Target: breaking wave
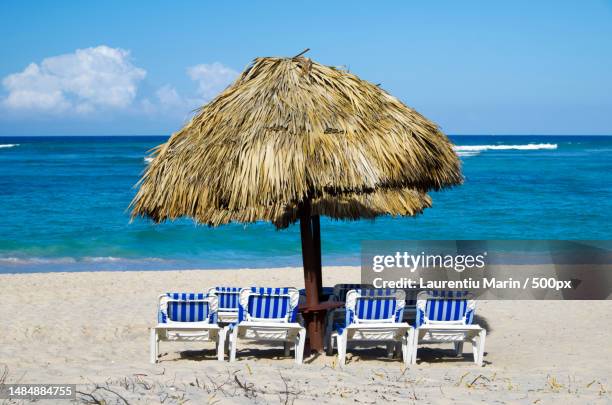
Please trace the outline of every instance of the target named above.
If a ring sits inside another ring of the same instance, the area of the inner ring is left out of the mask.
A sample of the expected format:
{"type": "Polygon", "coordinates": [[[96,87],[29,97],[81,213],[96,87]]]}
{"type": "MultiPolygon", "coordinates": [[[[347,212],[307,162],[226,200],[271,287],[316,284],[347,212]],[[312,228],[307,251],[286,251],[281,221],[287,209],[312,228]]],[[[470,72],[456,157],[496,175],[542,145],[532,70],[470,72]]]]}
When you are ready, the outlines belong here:
{"type": "Polygon", "coordinates": [[[155,257],[135,258],[128,258],[108,256],[98,257],[90,257],[90,256],[78,258],[72,257],[0,257],[0,265],[12,265],[16,266],[23,265],[59,265],[105,263],[137,264],[156,263],[162,263],[171,262],[173,261],[155,257]]]}
{"type": "Polygon", "coordinates": [[[542,143],[538,144],[532,144],[510,145],[463,145],[453,147],[459,156],[474,156],[479,154],[484,151],[491,150],[552,150],[557,149],[558,145],[549,143],[542,143]]]}

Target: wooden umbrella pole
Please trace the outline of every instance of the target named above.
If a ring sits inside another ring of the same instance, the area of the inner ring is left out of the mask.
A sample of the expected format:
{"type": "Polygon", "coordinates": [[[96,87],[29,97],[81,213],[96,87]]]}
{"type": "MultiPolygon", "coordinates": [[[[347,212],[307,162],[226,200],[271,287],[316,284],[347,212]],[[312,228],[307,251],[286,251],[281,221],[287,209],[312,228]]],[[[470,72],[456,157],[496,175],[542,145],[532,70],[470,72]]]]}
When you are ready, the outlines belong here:
{"type": "MultiPolygon", "coordinates": [[[[319,304],[319,288],[321,277],[321,268],[316,264],[320,262],[316,257],[318,252],[315,245],[315,239],[313,233],[313,224],[311,216],[311,203],[307,200],[300,205],[300,226],[303,264],[304,270],[304,279],[306,294],[306,306],[312,308],[319,304]]],[[[324,319],[325,314],[318,311],[307,311],[304,318],[307,325],[307,332],[310,350],[319,352],[323,351],[324,319]]]]}
{"type": "Polygon", "coordinates": [[[303,264],[306,295],[306,304],[310,306],[318,304],[318,290],[316,273],[315,250],[311,221],[311,207],[309,201],[305,201],[300,208],[300,226],[303,264]]]}
{"type": "Polygon", "coordinates": [[[315,267],[317,275],[318,275],[317,282],[319,298],[322,292],[322,258],[321,245],[320,222],[320,216],[315,214],[312,218],[312,228],[314,244],[315,254],[315,267]]]}

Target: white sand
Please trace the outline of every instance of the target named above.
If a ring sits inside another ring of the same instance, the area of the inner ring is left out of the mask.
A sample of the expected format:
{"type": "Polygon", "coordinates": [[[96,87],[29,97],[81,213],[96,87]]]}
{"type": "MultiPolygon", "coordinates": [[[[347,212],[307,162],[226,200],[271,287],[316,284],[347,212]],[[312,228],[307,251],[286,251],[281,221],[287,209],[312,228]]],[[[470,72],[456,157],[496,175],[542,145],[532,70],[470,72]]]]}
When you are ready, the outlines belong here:
{"type": "MultiPolygon", "coordinates": [[[[213,344],[161,343],[162,361],[155,366],[148,363],[148,328],[156,322],[156,295],[166,291],[203,291],[214,285],[303,286],[301,269],[282,269],[197,271],[66,273],[0,275],[1,296],[0,323],[0,375],[4,364],[8,369],[8,381],[28,383],[77,383],[79,390],[114,403],[125,403],[111,389],[131,403],[179,403],[187,398],[192,403],[279,403],[342,402],[379,403],[390,401],[436,403],[494,403],[550,403],[554,401],[569,403],[611,403],[612,396],[612,301],[495,301],[479,302],[477,321],[489,329],[484,368],[475,367],[470,354],[461,359],[450,358],[450,346],[420,351],[420,363],[404,371],[399,360],[385,358],[383,349],[353,351],[344,370],[337,368],[335,357],[319,356],[297,367],[290,358],[283,358],[282,348],[259,346],[239,352],[239,360],[234,364],[215,362],[213,344]]],[[[359,281],[359,270],[355,268],[325,268],[324,285],[359,281]]]]}

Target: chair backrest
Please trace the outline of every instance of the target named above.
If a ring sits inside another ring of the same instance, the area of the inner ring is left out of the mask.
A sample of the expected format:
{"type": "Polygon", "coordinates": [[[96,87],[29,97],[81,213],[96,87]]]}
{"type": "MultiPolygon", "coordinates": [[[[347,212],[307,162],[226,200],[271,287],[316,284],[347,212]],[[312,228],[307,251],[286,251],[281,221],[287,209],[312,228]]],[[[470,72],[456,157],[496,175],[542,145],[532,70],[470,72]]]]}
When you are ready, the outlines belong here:
{"type": "MultiPolygon", "coordinates": [[[[319,298],[323,300],[326,298],[329,300],[330,299],[334,300],[333,299],[334,288],[332,287],[322,287],[321,294],[320,292],[319,298]]],[[[299,289],[299,301],[300,305],[305,304],[306,302],[306,290],[304,289],[299,289]]]]}
{"type": "Polygon", "coordinates": [[[285,323],[290,322],[295,322],[298,310],[299,294],[297,289],[288,287],[284,288],[275,288],[254,287],[243,290],[240,295],[240,303],[238,315],[238,322],[245,321],[254,321],[277,322],[285,323]]]}
{"type": "Polygon", "coordinates": [[[368,289],[350,290],[346,296],[346,324],[347,326],[353,323],[397,323],[402,322],[403,312],[405,304],[405,291],[398,289],[382,289],[366,288],[368,289]]]}
{"type": "Polygon", "coordinates": [[[359,284],[351,283],[353,284],[346,283],[341,284],[336,284],[333,288],[333,293],[331,299],[332,301],[341,302],[345,302],[347,293],[351,290],[364,289],[375,288],[370,284],[359,284]]]}
{"type": "Polygon", "coordinates": [[[417,301],[416,326],[431,324],[470,324],[472,323],[476,305],[476,301],[471,293],[464,291],[424,291],[418,294],[417,301]]]}
{"type": "Polygon", "coordinates": [[[194,322],[217,323],[217,297],[208,295],[203,293],[167,293],[159,296],[158,322],[163,323],[186,322],[194,322]]]}
{"type": "Polygon", "coordinates": [[[334,289],[333,287],[322,287],[322,292],[321,290],[322,295],[326,296],[330,296],[333,295],[334,289]]]}
{"type": "Polygon", "coordinates": [[[406,306],[407,308],[411,308],[414,310],[416,306],[418,293],[422,290],[412,289],[404,289],[406,296],[406,306]]]}
{"type": "Polygon", "coordinates": [[[218,312],[238,312],[239,306],[239,298],[240,294],[243,289],[242,287],[222,287],[218,286],[210,289],[207,294],[217,296],[218,300],[218,312]]]}
{"type": "MultiPolygon", "coordinates": [[[[368,287],[364,287],[360,289],[355,289],[361,291],[362,295],[368,295],[372,296],[377,295],[392,295],[399,289],[391,288],[380,288],[368,287]]],[[[410,289],[403,289],[405,296],[405,308],[410,307],[414,308],[416,306],[417,296],[420,290],[410,289]]]]}

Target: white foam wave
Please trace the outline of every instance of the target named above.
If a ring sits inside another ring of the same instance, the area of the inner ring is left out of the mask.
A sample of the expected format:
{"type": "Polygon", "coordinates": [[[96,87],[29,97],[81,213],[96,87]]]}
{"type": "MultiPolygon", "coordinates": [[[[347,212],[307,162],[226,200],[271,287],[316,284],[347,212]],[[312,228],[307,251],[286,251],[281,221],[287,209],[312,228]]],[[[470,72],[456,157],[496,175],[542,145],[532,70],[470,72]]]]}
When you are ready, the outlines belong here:
{"type": "Polygon", "coordinates": [[[136,259],[130,258],[125,258],[109,256],[102,257],[85,257],[81,260],[84,262],[101,263],[111,263],[115,262],[130,263],[153,262],[167,262],[164,259],[151,257],[147,258],[140,258],[136,259]]]}
{"type": "Polygon", "coordinates": [[[479,155],[480,153],[480,151],[456,151],[458,156],[466,157],[479,155]]]}
{"type": "Polygon", "coordinates": [[[0,144],[0,148],[10,148],[19,146],[19,144],[0,144]]]}
{"type": "Polygon", "coordinates": [[[29,257],[25,258],[21,257],[0,257],[0,265],[62,265],[82,263],[124,263],[128,264],[149,263],[164,263],[169,261],[159,258],[152,257],[144,258],[125,258],[109,256],[104,257],[84,257],[79,259],[71,257],[59,257],[55,258],[45,257],[29,257]]]}
{"type": "Polygon", "coordinates": [[[31,258],[8,257],[0,257],[0,264],[11,265],[31,265],[36,264],[40,265],[47,264],[72,264],[76,263],[76,259],[69,257],[51,258],[29,257],[31,258]]]}
{"type": "Polygon", "coordinates": [[[459,153],[472,152],[480,153],[481,151],[492,150],[552,150],[557,149],[558,145],[549,143],[542,143],[538,144],[507,145],[497,144],[499,145],[463,145],[454,147],[455,151],[459,153]]]}

